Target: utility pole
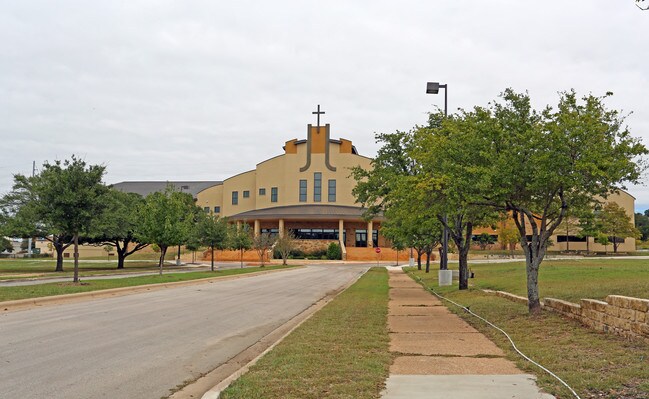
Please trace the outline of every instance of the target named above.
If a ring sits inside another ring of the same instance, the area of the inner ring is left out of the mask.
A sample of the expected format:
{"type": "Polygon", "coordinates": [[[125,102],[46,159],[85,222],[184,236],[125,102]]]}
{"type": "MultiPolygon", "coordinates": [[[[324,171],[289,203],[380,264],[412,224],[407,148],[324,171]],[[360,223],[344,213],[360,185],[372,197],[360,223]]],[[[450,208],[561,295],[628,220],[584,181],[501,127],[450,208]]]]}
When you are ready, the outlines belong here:
{"type": "MultiPolygon", "coordinates": [[[[28,257],[31,258],[32,256],[32,237],[29,237],[28,240],[28,257]]],[[[36,176],[35,175],[36,169],[36,163],[34,159],[32,167],[32,177],[36,176]]]]}

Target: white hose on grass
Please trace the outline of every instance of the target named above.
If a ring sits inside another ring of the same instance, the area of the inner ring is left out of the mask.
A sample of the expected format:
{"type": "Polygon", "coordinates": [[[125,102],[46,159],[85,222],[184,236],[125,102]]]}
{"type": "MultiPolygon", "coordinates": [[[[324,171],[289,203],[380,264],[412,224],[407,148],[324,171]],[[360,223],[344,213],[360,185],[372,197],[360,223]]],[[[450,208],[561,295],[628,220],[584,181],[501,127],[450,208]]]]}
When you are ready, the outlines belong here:
{"type": "MultiPolygon", "coordinates": [[[[519,350],[510,336],[505,331],[488,320],[476,314],[467,307],[461,305],[439,294],[432,288],[423,286],[439,298],[447,301],[461,308],[468,313],[481,320],[502,333],[509,341],[515,351],[525,359],[538,367],[550,375],[570,390],[573,395],[578,399],[581,399],[579,395],[564,381],[554,373],[527,356],[519,350]]],[[[419,283],[423,283],[420,277],[415,276],[419,283]]]]}

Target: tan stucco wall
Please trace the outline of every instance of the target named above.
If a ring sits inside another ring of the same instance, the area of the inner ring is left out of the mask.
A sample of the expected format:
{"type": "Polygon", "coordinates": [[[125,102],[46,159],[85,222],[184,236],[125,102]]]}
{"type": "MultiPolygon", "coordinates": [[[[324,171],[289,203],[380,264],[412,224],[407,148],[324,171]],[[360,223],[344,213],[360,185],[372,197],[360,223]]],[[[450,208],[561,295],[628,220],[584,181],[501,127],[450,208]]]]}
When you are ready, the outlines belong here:
{"type": "Polygon", "coordinates": [[[209,207],[212,213],[214,211],[214,207],[217,206],[221,207],[221,211],[218,215],[223,215],[223,185],[219,184],[211,187],[198,193],[197,196],[196,205],[202,208],[209,207]]]}
{"type": "Polygon", "coordinates": [[[295,144],[291,141],[286,144],[286,153],[259,163],[255,169],[226,179],[223,184],[206,189],[197,195],[197,204],[200,208],[221,206],[221,216],[229,216],[256,209],[262,209],[283,206],[313,204],[357,206],[352,191],[356,181],[350,177],[352,167],[359,166],[367,169],[371,168],[371,159],[351,153],[352,143],[348,140],[340,139],[341,143],[329,142],[329,162],[337,171],[331,171],[326,167],[324,150],[311,154],[311,163],[309,169],[300,173],[300,169],[307,163],[307,142],[295,144]],[[314,202],[314,172],[322,172],[321,202],[314,202]],[[330,179],[336,180],[336,202],[328,202],[328,183],[330,179]],[[299,202],[299,183],[302,179],[307,180],[307,202],[299,202]],[[277,202],[271,202],[271,189],[276,186],[278,190],[277,202]],[[238,191],[238,205],[232,205],[232,191],[238,191]],[[250,198],[243,198],[243,190],[250,190],[250,198]],[[259,188],[265,189],[265,195],[259,195],[259,188]]]}

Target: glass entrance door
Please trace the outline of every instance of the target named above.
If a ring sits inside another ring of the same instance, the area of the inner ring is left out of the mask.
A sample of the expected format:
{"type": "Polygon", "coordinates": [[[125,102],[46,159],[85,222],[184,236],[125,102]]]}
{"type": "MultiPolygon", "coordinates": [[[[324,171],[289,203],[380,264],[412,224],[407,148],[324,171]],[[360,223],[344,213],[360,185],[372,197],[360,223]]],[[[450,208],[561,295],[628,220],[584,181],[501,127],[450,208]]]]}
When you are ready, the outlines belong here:
{"type": "Polygon", "coordinates": [[[367,247],[367,230],[356,230],[355,233],[355,247],[367,247]]]}

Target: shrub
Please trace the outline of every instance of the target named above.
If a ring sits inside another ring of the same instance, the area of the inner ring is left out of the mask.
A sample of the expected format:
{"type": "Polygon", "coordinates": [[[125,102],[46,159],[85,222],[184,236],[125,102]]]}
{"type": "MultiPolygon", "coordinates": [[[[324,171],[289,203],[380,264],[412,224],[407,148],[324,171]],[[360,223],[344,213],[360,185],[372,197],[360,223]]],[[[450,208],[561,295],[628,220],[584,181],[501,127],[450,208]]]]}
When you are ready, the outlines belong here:
{"type": "Polygon", "coordinates": [[[338,260],[342,259],[342,253],[340,245],[338,243],[332,242],[329,246],[326,252],[326,257],[331,260],[338,260]]]}

